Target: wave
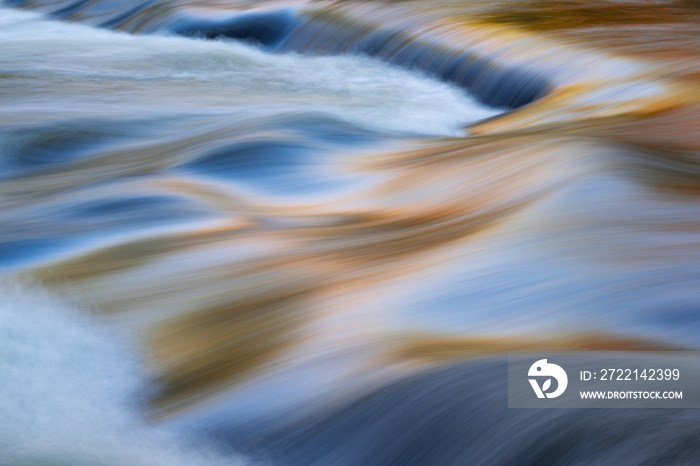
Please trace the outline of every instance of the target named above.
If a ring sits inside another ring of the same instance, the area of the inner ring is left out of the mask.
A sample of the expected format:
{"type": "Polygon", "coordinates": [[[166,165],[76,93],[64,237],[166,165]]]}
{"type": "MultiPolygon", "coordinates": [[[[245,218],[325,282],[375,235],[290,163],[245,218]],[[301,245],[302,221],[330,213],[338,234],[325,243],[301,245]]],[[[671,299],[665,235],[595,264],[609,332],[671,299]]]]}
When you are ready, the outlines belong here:
{"type": "Polygon", "coordinates": [[[105,10],[96,6],[102,4],[80,0],[45,4],[28,1],[14,1],[9,5],[43,9],[55,18],[83,21],[102,27],[141,33],[167,33],[211,39],[224,38],[235,39],[263,46],[278,53],[294,51],[318,55],[359,54],[372,56],[406,68],[417,70],[462,87],[481,102],[489,106],[510,109],[528,104],[544,96],[550,88],[546,75],[521,67],[507,66],[479,53],[438,40],[433,40],[406,32],[406,23],[387,19],[396,13],[387,15],[375,7],[372,12],[382,20],[367,22],[368,15],[358,22],[337,6],[319,10],[298,7],[273,10],[265,7],[257,8],[233,2],[210,11],[186,3],[164,2],[136,3],[122,2],[119,7],[105,10]],[[234,13],[229,12],[231,8],[240,10],[234,13]]]}

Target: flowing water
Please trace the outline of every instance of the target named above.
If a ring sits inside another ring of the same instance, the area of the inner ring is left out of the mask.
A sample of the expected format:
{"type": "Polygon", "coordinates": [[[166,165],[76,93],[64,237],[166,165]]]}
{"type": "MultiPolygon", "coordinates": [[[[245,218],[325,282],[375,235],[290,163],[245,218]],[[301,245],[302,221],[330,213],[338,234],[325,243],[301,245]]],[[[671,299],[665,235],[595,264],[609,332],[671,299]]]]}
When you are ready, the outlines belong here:
{"type": "Polygon", "coordinates": [[[2,453],[2,465],[134,465],[248,464],[234,455],[227,455],[213,446],[193,445],[182,432],[150,425],[144,421],[142,414],[143,404],[138,394],[148,389],[132,344],[98,323],[86,319],[85,311],[69,301],[51,296],[35,284],[24,281],[6,281],[1,284],[0,313],[2,383],[0,387],[2,425],[0,429],[0,449],[2,453]]]}
{"type": "MultiPolygon", "coordinates": [[[[455,29],[442,19],[456,16],[453,3],[384,5],[371,2],[270,3],[272,10],[236,13],[255,6],[246,2],[94,2],[9,2],[0,15],[0,464],[320,464],[590,464],[672,460],[691,463],[696,454],[697,416],[691,413],[518,411],[506,409],[503,352],[521,349],[698,349],[700,260],[697,149],[692,62],[680,60],[659,69],[630,54],[590,55],[571,42],[546,42],[494,32],[478,22],[455,29]]],[[[461,2],[481,14],[485,6],[461,2]]]]}

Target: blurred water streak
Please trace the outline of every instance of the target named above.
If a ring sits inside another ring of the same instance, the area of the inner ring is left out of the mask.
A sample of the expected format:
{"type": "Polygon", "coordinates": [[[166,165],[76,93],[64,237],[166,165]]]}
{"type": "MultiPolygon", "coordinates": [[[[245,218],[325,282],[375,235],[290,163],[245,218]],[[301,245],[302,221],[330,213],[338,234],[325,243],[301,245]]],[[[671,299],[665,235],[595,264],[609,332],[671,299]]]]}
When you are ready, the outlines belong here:
{"type": "MultiPolygon", "coordinates": [[[[30,275],[58,293],[78,293],[97,312],[141,341],[155,394],[147,411],[155,418],[202,427],[236,447],[292,464],[507,464],[526,454],[522,464],[620,462],[644,436],[639,430],[673,423],[668,414],[618,414],[611,432],[624,440],[610,457],[595,414],[516,414],[500,410],[505,380],[498,381],[499,363],[461,362],[512,350],[683,349],[698,348],[700,276],[699,134],[700,89],[697,82],[697,38],[686,30],[698,13],[683,2],[611,20],[611,11],[578,5],[458,2],[428,5],[423,2],[96,2],[9,2],[69,23],[14,9],[0,9],[0,265],[6,275],[30,275]],[[491,447],[512,437],[514,448],[488,454],[472,436],[476,421],[448,420],[454,408],[465,417],[493,418],[491,447]],[[674,54],[661,54],[658,45],[638,45],[629,28],[677,24],[669,33],[653,29],[674,54]],[[542,449],[531,447],[545,436],[537,425],[572,426],[542,449]],[[495,399],[472,385],[481,376],[493,383],[495,399]],[[437,426],[447,423],[460,435],[440,442],[437,426]],[[528,424],[515,439],[508,423],[528,424]],[[582,18],[577,27],[564,27],[562,18],[582,18]],[[415,443],[413,424],[424,440],[415,443]],[[154,35],[132,35],[93,27],[154,35]]],[[[696,448],[684,429],[674,459],[688,463],[696,448]]]]}

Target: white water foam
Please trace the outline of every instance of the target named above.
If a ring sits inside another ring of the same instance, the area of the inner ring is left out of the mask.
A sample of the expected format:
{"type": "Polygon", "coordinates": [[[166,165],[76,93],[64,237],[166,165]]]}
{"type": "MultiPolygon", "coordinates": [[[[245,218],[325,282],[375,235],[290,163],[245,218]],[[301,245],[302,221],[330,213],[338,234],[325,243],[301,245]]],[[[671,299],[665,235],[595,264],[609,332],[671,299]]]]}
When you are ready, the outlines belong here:
{"type": "Polygon", "coordinates": [[[130,35],[67,22],[48,20],[33,12],[0,8],[0,68],[5,76],[0,81],[0,91],[4,90],[5,112],[33,115],[50,113],[67,116],[162,117],[221,114],[265,117],[295,113],[318,113],[342,120],[365,129],[431,136],[460,136],[466,124],[498,114],[499,110],[483,106],[457,87],[365,57],[354,56],[312,57],[295,54],[272,54],[235,41],[215,41],[177,37],[130,35]]]}
{"type": "Polygon", "coordinates": [[[71,465],[158,466],[243,464],[239,458],[223,455],[211,446],[193,445],[183,433],[148,424],[140,407],[139,393],[144,393],[144,384],[134,352],[116,335],[74,306],[33,285],[29,286],[5,279],[0,281],[0,464],[7,466],[71,465]]]}

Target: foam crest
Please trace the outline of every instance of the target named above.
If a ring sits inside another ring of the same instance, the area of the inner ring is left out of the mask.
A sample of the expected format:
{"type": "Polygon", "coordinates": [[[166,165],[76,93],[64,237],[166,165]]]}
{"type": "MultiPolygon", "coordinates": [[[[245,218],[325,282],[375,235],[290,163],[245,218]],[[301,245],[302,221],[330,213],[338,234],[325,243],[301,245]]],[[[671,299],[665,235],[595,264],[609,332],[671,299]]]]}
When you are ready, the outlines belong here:
{"type": "Polygon", "coordinates": [[[40,288],[15,280],[3,279],[0,283],[0,371],[2,378],[0,385],[0,448],[4,465],[44,465],[69,464],[73,465],[156,466],[238,464],[243,462],[229,456],[224,464],[222,456],[212,449],[186,441],[184,433],[150,425],[140,412],[145,387],[135,353],[127,342],[103,325],[98,324],[69,302],[51,295],[40,288]]]}

